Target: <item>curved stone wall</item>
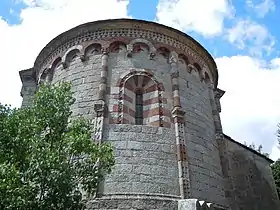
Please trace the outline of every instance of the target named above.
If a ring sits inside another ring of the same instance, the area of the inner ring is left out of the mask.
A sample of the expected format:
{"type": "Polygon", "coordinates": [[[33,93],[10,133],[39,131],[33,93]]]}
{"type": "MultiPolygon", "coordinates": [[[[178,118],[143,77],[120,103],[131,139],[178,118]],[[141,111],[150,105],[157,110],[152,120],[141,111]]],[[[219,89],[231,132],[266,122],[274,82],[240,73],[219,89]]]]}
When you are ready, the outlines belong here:
{"type": "Polygon", "coordinates": [[[100,195],[152,195],[162,198],[168,197],[174,199],[196,197],[222,206],[226,206],[223,177],[220,161],[219,150],[215,136],[215,127],[210,96],[217,85],[218,75],[214,61],[204,48],[191,38],[178,31],[158,24],[133,20],[109,20],[82,25],[68,31],[51,41],[41,52],[35,62],[34,71],[38,84],[47,81],[55,84],[65,80],[72,83],[72,88],[76,101],[72,108],[73,117],[84,116],[93,120],[94,132],[96,141],[110,141],[115,148],[116,164],[112,173],[106,179],[100,188],[100,195]],[[136,97],[137,91],[142,93],[143,117],[139,126],[136,117],[136,97]]]}

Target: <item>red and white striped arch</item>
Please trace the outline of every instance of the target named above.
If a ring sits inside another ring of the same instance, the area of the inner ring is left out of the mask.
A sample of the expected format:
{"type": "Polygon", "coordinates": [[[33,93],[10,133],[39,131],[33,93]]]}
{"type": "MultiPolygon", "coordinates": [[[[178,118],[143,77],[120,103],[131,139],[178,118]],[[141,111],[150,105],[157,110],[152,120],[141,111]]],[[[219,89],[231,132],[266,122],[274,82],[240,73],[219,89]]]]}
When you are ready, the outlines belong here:
{"type": "Polygon", "coordinates": [[[140,90],[143,94],[143,125],[157,126],[162,127],[170,127],[170,112],[167,108],[167,100],[164,96],[164,88],[163,84],[157,81],[154,77],[153,73],[148,70],[139,70],[131,69],[130,72],[120,79],[114,89],[116,91],[111,91],[111,102],[114,102],[109,105],[110,118],[110,123],[123,124],[135,124],[135,107],[136,91],[140,90]]]}

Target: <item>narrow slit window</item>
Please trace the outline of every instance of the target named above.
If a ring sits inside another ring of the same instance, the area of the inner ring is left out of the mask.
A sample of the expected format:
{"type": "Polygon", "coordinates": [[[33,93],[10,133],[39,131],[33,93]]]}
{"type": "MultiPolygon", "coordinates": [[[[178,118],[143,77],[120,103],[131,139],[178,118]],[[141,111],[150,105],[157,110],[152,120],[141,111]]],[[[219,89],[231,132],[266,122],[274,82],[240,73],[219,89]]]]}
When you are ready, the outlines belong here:
{"type": "Polygon", "coordinates": [[[136,99],[135,97],[135,124],[138,125],[143,125],[143,96],[142,92],[138,91],[137,91],[135,95],[136,99]]]}

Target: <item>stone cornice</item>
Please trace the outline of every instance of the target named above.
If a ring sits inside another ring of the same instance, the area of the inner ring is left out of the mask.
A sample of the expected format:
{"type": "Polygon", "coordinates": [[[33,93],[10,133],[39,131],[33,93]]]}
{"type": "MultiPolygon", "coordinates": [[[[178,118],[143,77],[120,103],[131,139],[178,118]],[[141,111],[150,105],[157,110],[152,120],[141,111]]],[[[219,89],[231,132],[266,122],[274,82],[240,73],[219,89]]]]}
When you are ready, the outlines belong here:
{"type": "Polygon", "coordinates": [[[35,82],[36,81],[35,78],[34,72],[33,68],[29,68],[31,69],[27,69],[19,71],[19,73],[22,83],[24,83],[26,81],[31,81],[35,82]]]}
{"type": "Polygon", "coordinates": [[[60,53],[70,47],[86,41],[104,39],[110,37],[110,38],[121,36],[135,38],[142,35],[133,32],[141,31],[146,32],[147,35],[142,36],[155,42],[161,42],[168,44],[185,52],[190,55],[201,64],[202,63],[206,64],[212,74],[215,86],[217,88],[218,78],[218,73],[216,64],[214,60],[207,50],[191,37],[184,33],[178,30],[153,22],[131,19],[110,19],[108,20],[102,20],[83,24],[69,30],[59,35],[47,44],[38,55],[34,64],[34,70],[37,75],[39,69],[44,67],[52,60],[54,56],[60,53]],[[115,35],[113,30],[117,30],[115,35]],[[128,33],[124,30],[130,30],[128,33]]]}
{"type": "Polygon", "coordinates": [[[215,97],[219,99],[221,99],[221,98],[225,93],[225,91],[218,88],[217,88],[215,92],[215,97]]]}

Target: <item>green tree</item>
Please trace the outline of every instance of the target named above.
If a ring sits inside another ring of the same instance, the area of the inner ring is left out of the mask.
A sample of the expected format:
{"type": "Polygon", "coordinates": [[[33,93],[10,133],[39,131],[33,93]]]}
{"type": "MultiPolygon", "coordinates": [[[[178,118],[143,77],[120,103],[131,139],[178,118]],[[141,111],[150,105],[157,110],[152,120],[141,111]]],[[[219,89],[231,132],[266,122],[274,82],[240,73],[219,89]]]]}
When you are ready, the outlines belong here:
{"type": "Polygon", "coordinates": [[[263,152],[263,147],[264,146],[260,145],[256,148],[256,145],[253,143],[252,143],[249,145],[248,146],[246,142],[244,142],[244,145],[254,150],[267,157],[269,157],[269,153],[267,153],[263,152]]]}
{"type": "Polygon", "coordinates": [[[274,162],[271,166],[272,170],[272,172],[275,182],[278,195],[280,198],[280,159],[278,159],[278,160],[274,162]]]}
{"type": "Polygon", "coordinates": [[[64,83],[57,86],[43,85],[39,90],[36,95],[32,106],[20,109],[12,109],[8,106],[0,104],[0,209],[17,209],[21,210],[36,209],[40,210],[47,209],[53,210],[66,209],[83,209],[85,205],[83,197],[84,192],[92,196],[95,194],[98,184],[105,174],[109,173],[114,163],[113,149],[110,145],[103,143],[96,143],[92,140],[91,133],[91,129],[89,121],[83,118],[79,118],[71,120],[71,114],[70,107],[74,102],[71,91],[71,87],[69,83],[64,83]]]}
{"type": "MultiPolygon", "coordinates": [[[[280,196],[280,159],[279,159],[273,163],[272,166],[271,165],[273,175],[275,182],[279,198],[280,196]]],[[[280,145],[280,124],[278,124],[277,133],[277,137],[279,145],[280,145]]]]}

